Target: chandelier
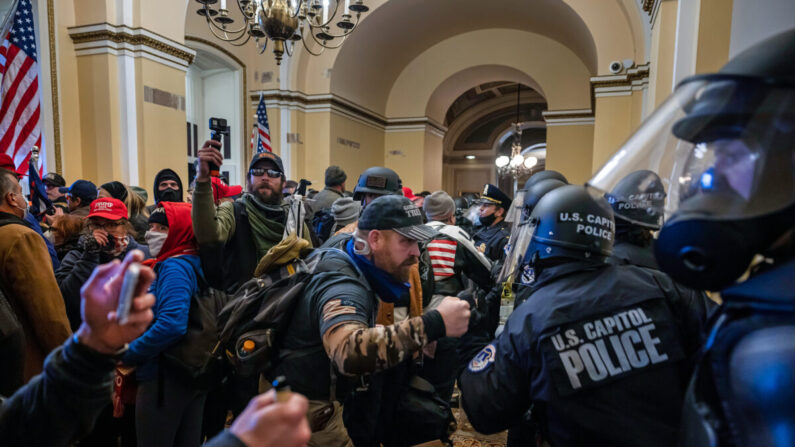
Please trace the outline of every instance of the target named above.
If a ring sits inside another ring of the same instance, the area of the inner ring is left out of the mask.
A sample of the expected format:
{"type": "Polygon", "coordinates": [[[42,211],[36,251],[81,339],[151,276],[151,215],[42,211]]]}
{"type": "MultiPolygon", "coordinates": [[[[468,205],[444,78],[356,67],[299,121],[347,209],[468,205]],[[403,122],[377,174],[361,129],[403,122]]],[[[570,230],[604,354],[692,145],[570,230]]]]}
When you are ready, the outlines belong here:
{"type": "Polygon", "coordinates": [[[531,156],[525,157],[521,154],[522,148],[521,141],[522,131],[520,121],[520,85],[517,83],[517,95],[516,118],[513,142],[511,148],[511,156],[502,155],[496,158],[495,163],[497,167],[498,173],[501,177],[511,176],[516,179],[530,174],[538,162],[538,158],[531,156]]]}
{"type": "Polygon", "coordinates": [[[236,46],[243,46],[253,37],[261,55],[266,49],[269,41],[272,41],[272,49],[279,66],[285,52],[292,57],[296,43],[300,40],[308,53],[317,56],[325,49],[337,49],[358,24],[361,14],[369,10],[362,0],[195,0],[203,6],[196,12],[205,18],[212,34],[217,38],[236,46]],[[315,52],[307,44],[313,40],[319,47],[319,51],[315,52]],[[229,1],[238,4],[231,9],[240,11],[233,14],[227,7],[229,1]],[[220,2],[217,9],[212,7],[220,2]]]}

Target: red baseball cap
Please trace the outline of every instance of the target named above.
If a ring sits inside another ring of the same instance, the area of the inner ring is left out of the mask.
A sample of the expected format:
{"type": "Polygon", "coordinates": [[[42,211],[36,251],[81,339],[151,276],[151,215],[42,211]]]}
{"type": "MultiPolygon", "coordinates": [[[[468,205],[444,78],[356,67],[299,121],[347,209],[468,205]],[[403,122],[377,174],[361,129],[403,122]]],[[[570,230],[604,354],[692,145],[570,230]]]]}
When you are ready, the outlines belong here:
{"type": "Polygon", "coordinates": [[[418,197],[414,195],[414,194],[411,188],[407,187],[403,186],[405,187],[402,187],[403,195],[412,201],[418,197]]]}
{"type": "Polygon", "coordinates": [[[16,172],[16,167],[12,158],[8,155],[4,153],[0,153],[0,168],[3,168],[9,170],[13,172],[16,172]]]}
{"type": "Polygon", "coordinates": [[[91,202],[90,207],[90,211],[88,217],[99,217],[111,220],[128,219],[128,210],[124,203],[117,199],[113,198],[100,198],[91,202]]]}
{"type": "Polygon", "coordinates": [[[220,178],[216,177],[211,177],[211,182],[213,190],[213,197],[215,202],[218,202],[220,199],[228,197],[236,196],[242,193],[242,185],[230,186],[223,182],[220,178]]]}

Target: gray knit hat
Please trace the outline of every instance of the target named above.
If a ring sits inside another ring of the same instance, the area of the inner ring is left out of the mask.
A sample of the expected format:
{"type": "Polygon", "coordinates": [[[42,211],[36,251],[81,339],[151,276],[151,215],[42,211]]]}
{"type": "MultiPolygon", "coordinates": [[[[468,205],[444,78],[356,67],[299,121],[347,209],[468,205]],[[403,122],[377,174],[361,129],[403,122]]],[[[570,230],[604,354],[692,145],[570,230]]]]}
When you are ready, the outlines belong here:
{"type": "Polygon", "coordinates": [[[347,177],[346,173],[338,166],[332,165],[327,168],[325,172],[325,186],[337,186],[342,184],[346,181],[347,177]]]}
{"type": "Polygon", "coordinates": [[[436,191],[426,197],[425,198],[423,206],[426,215],[429,219],[446,218],[453,215],[455,211],[455,202],[445,191],[436,191]]]}
{"type": "Polygon", "coordinates": [[[338,227],[345,226],[356,221],[358,218],[361,211],[361,202],[355,201],[349,197],[342,197],[333,202],[331,209],[332,214],[338,227]]]}

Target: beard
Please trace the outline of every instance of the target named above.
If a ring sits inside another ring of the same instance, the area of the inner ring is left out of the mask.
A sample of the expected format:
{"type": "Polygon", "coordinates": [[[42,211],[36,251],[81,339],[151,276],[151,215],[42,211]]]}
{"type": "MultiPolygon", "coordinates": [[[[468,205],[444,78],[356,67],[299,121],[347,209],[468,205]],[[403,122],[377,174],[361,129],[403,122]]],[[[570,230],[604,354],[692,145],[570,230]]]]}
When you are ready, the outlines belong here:
{"type": "Polygon", "coordinates": [[[265,204],[274,205],[282,204],[283,196],[281,185],[275,189],[266,182],[262,182],[256,185],[251,193],[256,196],[258,200],[265,204]]]}
{"type": "Polygon", "coordinates": [[[418,258],[412,255],[401,263],[397,263],[389,257],[389,254],[374,254],[374,262],[376,266],[387,272],[391,276],[396,279],[408,283],[412,266],[418,263],[418,258]]]}

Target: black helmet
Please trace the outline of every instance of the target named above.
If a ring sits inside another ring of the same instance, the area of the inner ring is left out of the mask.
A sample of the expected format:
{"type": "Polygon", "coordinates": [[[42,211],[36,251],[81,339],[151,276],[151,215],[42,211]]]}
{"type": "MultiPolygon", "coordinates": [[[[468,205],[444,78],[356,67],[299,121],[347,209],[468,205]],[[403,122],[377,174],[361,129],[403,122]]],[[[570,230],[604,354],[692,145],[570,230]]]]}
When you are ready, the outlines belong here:
{"type": "Polygon", "coordinates": [[[456,210],[465,210],[469,208],[470,204],[466,197],[456,197],[454,200],[456,210]]]}
{"type": "Polygon", "coordinates": [[[652,230],[659,230],[663,223],[664,213],[665,190],[660,177],[651,170],[640,170],[631,173],[618,182],[611,192],[605,195],[613,210],[616,220],[621,219],[652,230]]]}
{"type": "Polygon", "coordinates": [[[553,179],[561,181],[565,184],[569,183],[567,179],[564,175],[557,171],[551,170],[545,170],[536,173],[531,176],[525,183],[522,189],[526,191],[533,185],[541,181],[553,179]]]}
{"type": "Polygon", "coordinates": [[[402,182],[397,173],[391,169],[383,167],[372,167],[365,170],[359,177],[356,185],[354,189],[354,200],[361,201],[366,193],[385,195],[389,195],[393,194],[402,195],[402,182]]]}
{"type": "Polygon", "coordinates": [[[525,191],[523,203],[523,209],[524,221],[529,217],[541,198],[549,192],[560,187],[568,185],[567,183],[556,178],[547,178],[549,179],[539,181],[532,185],[525,191]]]}
{"type": "Polygon", "coordinates": [[[680,83],[670,98],[661,105],[594,176],[587,184],[606,192],[612,191],[624,176],[640,169],[648,169],[659,174],[667,192],[665,203],[665,222],[658,235],[655,252],[660,268],[679,282],[696,289],[719,290],[730,285],[746,271],[756,254],[777,258],[792,256],[791,248],[778,251],[790,241],[781,238],[795,226],[795,69],[795,28],[762,41],[737,55],[717,73],[690,77],[680,83]]]}
{"type": "Polygon", "coordinates": [[[566,185],[552,190],[542,197],[531,214],[530,221],[535,228],[524,259],[542,259],[554,257],[562,257],[578,259],[591,259],[609,256],[612,252],[615,229],[615,224],[612,210],[606,200],[598,194],[582,186],[566,185]]]}

